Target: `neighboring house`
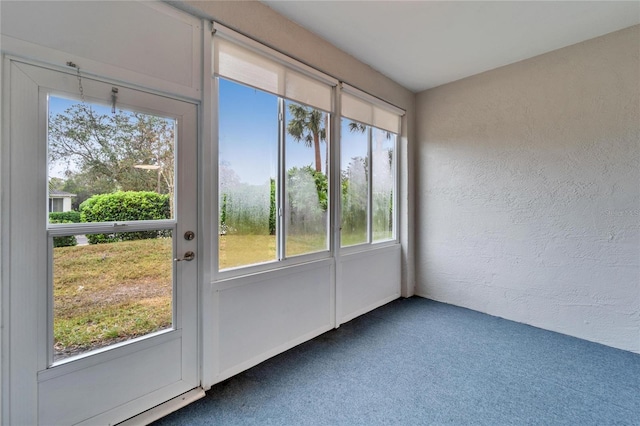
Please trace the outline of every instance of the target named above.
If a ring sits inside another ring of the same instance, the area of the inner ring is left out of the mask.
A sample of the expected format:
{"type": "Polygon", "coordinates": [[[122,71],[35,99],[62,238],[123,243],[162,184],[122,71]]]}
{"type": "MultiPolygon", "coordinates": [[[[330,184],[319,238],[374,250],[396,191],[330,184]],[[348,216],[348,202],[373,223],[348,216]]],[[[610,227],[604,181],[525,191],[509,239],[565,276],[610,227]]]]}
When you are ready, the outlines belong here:
{"type": "Polygon", "coordinates": [[[72,210],[72,198],[77,195],[63,191],[57,190],[49,190],[49,202],[48,204],[49,212],[64,212],[72,210]]]}

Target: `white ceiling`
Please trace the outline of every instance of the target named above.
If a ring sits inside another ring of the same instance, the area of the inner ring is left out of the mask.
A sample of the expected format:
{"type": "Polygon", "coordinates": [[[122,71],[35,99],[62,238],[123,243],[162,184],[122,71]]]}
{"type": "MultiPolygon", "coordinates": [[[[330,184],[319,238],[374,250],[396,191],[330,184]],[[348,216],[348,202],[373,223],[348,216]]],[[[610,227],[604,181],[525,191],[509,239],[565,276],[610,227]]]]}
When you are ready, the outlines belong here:
{"type": "Polygon", "coordinates": [[[261,0],[268,6],[321,37],[409,89],[417,92],[544,53],[640,23],[640,1],[526,1],[495,2],[473,1],[466,2],[448,1],[295,1],[261,0]]]}

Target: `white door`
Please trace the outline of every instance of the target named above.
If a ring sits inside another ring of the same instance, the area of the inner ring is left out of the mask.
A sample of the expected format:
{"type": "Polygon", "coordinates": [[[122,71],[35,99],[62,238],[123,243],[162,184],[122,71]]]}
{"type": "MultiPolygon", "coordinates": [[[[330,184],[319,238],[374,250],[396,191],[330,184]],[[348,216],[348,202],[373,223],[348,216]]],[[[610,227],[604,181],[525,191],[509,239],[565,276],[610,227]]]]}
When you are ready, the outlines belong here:
{"type": "Polygon", "coordinates": [[[3,219],[3,254],[7,267],[3,272],[3,282],[10,284],[3,296],[3,313],[8,329],[4,341],[9,354],[5,361],[3,398],[9,410],[8,424],[111,424],[128,418],[199,386],[197,338],[198,293],[197,164],[197,105],[107,82],[69,70],[53,70],[9,59],[3,71],[9,83],[2,170],[4,212],[8,212],[3,219]],[[83,199],[82,216],[72,212],[50,214],[48,210],[52,196],[71,198],[74,211],[83,199]]]}

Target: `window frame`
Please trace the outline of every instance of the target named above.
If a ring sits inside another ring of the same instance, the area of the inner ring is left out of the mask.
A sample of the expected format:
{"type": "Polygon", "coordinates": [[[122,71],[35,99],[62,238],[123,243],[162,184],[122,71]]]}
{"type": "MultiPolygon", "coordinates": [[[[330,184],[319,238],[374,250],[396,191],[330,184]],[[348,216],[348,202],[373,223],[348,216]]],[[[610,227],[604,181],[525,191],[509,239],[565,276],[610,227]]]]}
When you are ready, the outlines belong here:
{"type": "Polygon", "coordinates": [[[58,212],[63,212],[64,210],[64,199],[59,197],[54,197],[50,196],[49,199],[49,213],[58,212]],[[57,209],[60,208],[59,210],[57,209]]]}
{"type": "Polygon", "coordinates": [[[371,193],[372,176],[371,169],[371,148],[372,128],[371,126],[352,119],[340,116],[341,133],[340,144],[340,152],[342,154],[344,137],[342,130],[343,124],[343,120],[347,120],[353,123],[366,126],[363,133],[366,140],[365,167],[367,171],[366,180],[366,192],[365,196],[366,202],[365,211],[365,241],[348,245],[343,245],[342,239],[343,217],[342,176],[343,166],[342,159],[342,155],[337,159],[340,172],[340,206],[338,214],[339,216],[339,228],[340,230],[338,243],[341,250],[348,250],[352,248],[370,244],[372,240],[371,235],[371,220],[370,220],[372,200],[371,193]]]}
{"type": "MultiPolygon", "coordinates": [[[[315,80],[328,86],[330,90],[330,110],[307,104],[297,99],[288,98],[282,94],[271,92],[224,75],[218,75],[215,71],[212,76],[213,118],[214,155],[213,159],[214,189],[217,193],[219,186],[219,113],[220,109],[219,98],[220,92],[219,78],[272,94],[278,98],[279,109],[278,124],[278,160],[276,182],[276,257],[272,260],[228,268],[220,269],[220,251],[218,227],[220,216],[220,196],[212,197],[213,207],[216,223],[212,226],[214,247],[212,254],[212,271],[215,281],[221,281],[242,276],[255,274],[305,263],[332,258],[334,254],[332,239],[335,219],[333,213],[334,203],[332,199],[333,181],[332,147],[334,143],[333,121],[335,116],[336,88],[339,84],[338,80],[310,67],[219,24],[214,23],[214,50],[216,37],[238,45],[271,61],[298,75],[315,80]],[[327,152],[329,166],[326,174],[328,182],[327,188],[328,198],[326,228],[326,249],[319,251],[287,256],[286,251],[287,228],[286,223],[287,194],[286,147],[286,116],[285,105],[288,101],[317,109],[328,115],[326,134],[327,152]]],[[[212,56],[212,69],[216,70],[216,52],[212,56]]]]}
{"type": "MultiPolygon", "coordinates": [[[[280,185],[276,184],[276,198],[282,208],[281,214],[278,214],[278,225],[276,231],[278,240],[278,250],[279,256],[277,261],[282,262],[288,259],[303,258],[316,254],[332,253],[330,240],[331,236],[332,223],[330,211],[333,207],[332,196],[332,166],[330,161],[332,148],[331,143],[332,139],[331,134],[331,123],[334,115],[331,111],[327,111],[283,97],[279,97],[279,132],[279,156],[280,164],[278,176],[281,180],[280,185]],[[286,111],[288,103],[294,103],[299,105],[313,108],[327,115],[325,132],[326,156],[325,161],[328,166],[325,175],[327,179],[327,202],[325,235],[326,241],[325,249],[321,250],[287,256],[287,247],[289,238],[289,223],[287,214],[291,213],[287,208],[289,204],[288,172],[287,163],[287,129],[286,111]]],[[[319,260],[327,256],[320,256],[319,260]]],[[[333,102],[333,89],[332,91],[332,104],[333,102]]]]}
{"type": "Polygon", "coordinates": [[[212,152],[213,191],[219,192],[219,78],[266,92],[278,97],[279,111],[278,160],[276,182],[276,257],[272,260],[228,268],[220,269],[220,251],[218,226],[220,218],[220,196],[212,197],[212,213],[216,221],[211,228],[213,245],[211,260],[213,281],[217,282],[276,270],[306,263],[332,258],[339,254],[347,254],[381,248],[398,244],[400,240],[400,161],[399,154],[402,131],[401,121],[406,111],[340,81],[222,25],[214,22],[213,38],[211,59],[213,72],[211,90],[213,112],[212,119],[212,136],[214,142],[212,152]],[[313,107],[329,114],[327,133],[327,160],[328,164],[327,249],[320,251],[286,257],[286,186],[286,113],[283,106],[287,101],[313,107]],[[365,123],[368,127],[368,146],[367,165],[368,169],[367,208],[367,242],[342,247],[341,223],[342,219],[341,163],[341,119],[346,118],[353,121],[358,121],[342,115],[342,99],[344,92],[372,106],[372,122],[385,123],[386,129],[371,123],[365,123]],[[224,75],[218,75],[216,71],[216,36],[239,45],[293,71],[331,86],[331,110],[325,110],[252,85],[224,75]],[[392,173],[393,179],[392,210],[392,238],[373,241],[373,176],[371,172],[373,137],[374,128],[394,134],[392,173]],[[397,122],[397,128],[389,130],[390,123],[397,122]]]}
{"type": "MultiPolygon", "coordinates": [[[[329,126],[325,142],[328,146],[327,156],[331,157],[331,122],[334,116],[330,111],[326,111],[274,94],[270,94],[277,98],[278,104],[278,138],[277,143],[278,157],[275,180],[276,184],[276,255],[274,259],[260,262],[220,269],[219,264],[220,254],[218,241],[215,258],[217,275],[220,279],[224,279],[247,274],[251,274],[302,263],[330,258],[334,255],[331,246],[331,233],[332,225],[330,212],[333,207],[332,196],[332,178],[331,174],[333,169],[330,160],[327,175],[328,184],[327,189],[327,197],[326,248],[322,250],[288,256],[286,252],[287,248],[288,226],[287,222],[288,194],[286,154],[286,102],[292,102],[296,104],[313,108],[329,116],[328,120],[329,126]]],[[[220,216],[219,195],[216,202],[216,224],[220,224],[220,216]]],[[[224,77],[215,76],[215,87],[219,88],[219,80],[224,77]]],[[[236,81],[224,79],[228,81],[247,87],[253,87],[236,81]]],[[[219,157],[215,167],[219,174],[219,157]]],[[[216,100],[219,101],[219,91],[216,91],[216,100]]],[[[219,152],[219,138],[218,140],[218,154],[219,152]]],[[[217,189],[221,188],[218,182],[217,189]]]]}
{"type": "MultiPolygon", "coordinates": [[[[372,177],[371,183],[371,234],[372,232],[370,244],[378,246],[387,243],[397,243],[399,239],[398,225],[399,223],[398,219],[399,215],[398,207],[399,177],[398,140],[401,134],[390,132],[393,136],[393,156],[391,164],[391,174],[393,182],[392,195],[392,237],[387,239],[375,240],[373,238],[373,189],[373,173],[371,173],[372,177]]],[[[371,142],[373,146],[373,131],[378,130],[385,133],[387,131],[373,127],[371,142]]],[[[371,164],[373,164],[373,148],[371,151],[371,164]]]]}
{"type": "MultiPolygon", "coordinates": [[[[366,240],[365,242],[348,245],[342,245],[342,234],[340,231],[340,250],[347,253],[353,252],[362,251],[371,246],[374,247],[397,244],[399,240],[398,229],[398,196],[399,184],[398,161],[398,154],[397,156],[399,134],[389,132],[394,136],[392,165],[391,169],[393,182],[392,195],[392,237],[387,239],[378,240],[374,240],[373,212],[374,214],[373,197],[373,134],[375,130],[382,132],[387,132],[386,130],[352,120],[341,115],[339,118],[348,120],[366,125],[367,143],[367,157],[366,166],[368,171],[367,176],[367,189],[366,240]]],[[[340,228],[342,230],[342,198],[340,194],[340,228]]],[[[340,169],[342,172],[342,162],[340,157],[339,162],[340,169]]]]}
{"type": "MultiPolygon", "coordinates": [[[[368,168],[367,185],[367,235],[366,242],[344,246],[342,242],[342,232],[338,233],[339,237],[336,243],[342,252],[346,254],[365,251],[376,248],[399,244],[399,198],[398,194],[400,189],[399,156],[399,139],[402,133],[401,122],[405,112],[394,106],[354,87],[343,83],[341,87],[341,101],[345,94],[355,100],[371,107],[371,112],[365,122],[345,115],[342,101],[340,113],[337,117],[341,124],[343,119],[367,126],[367,160],[366,164],[368,168]],[[373,172],[372,168],[373,162],[373,135],[376,130],[390,133],[394,136],[392,170],[393,183],[392,196],[393,207],[392,214],[392,238],[374,241],[373,236],[373,172]],[[393,129],[376,126],[376,111],[385,114],[392,114],[397,116],[397,127],[393,129]]],[[[340,230],[342,225],[342,199],[340,195],[338,212],[339,216],[340,230]]],[[[337,159],[339,171],[342,171],[342,157],[337,159]]],[[[341,152],[343,138],[341,134],[339,143],[341,152]]]]}

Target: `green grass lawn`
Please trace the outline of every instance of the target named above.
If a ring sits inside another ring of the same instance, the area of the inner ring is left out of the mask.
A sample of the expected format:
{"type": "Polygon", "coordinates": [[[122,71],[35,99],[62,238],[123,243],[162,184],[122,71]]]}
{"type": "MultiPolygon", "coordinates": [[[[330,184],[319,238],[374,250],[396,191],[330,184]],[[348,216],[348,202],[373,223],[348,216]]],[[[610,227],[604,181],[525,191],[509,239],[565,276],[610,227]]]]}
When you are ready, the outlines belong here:
{"type": "Polygon", "coordinates": [[[172,242],[170,238],[160,238],[107,244],[54,248],[53,268],[54,274],[54,345],[57,359],[94,349],[170,327],[172,323],[171,295],[173,286],[172,279],[172,242]]]}
{"type": "Polygon", "coordinates": [[[221,235],[219,241],[219,268],[224,269],[276,260],[276,239],[275,235],[221,235]]]}
{"type": "MultiPolygon", "coordinates": [[[[276,260],[276,239],[275,235],[232,235],[220,235],[219,246],[219,268],[224,269],[260,263],[272,261],[276,260]]],[[[327,243],[325,235],[305,235],[301,236],[291,236],[287,241],[287,247],[286,249],[288,257],[325,250],[327,250],[327,243]]]]}

